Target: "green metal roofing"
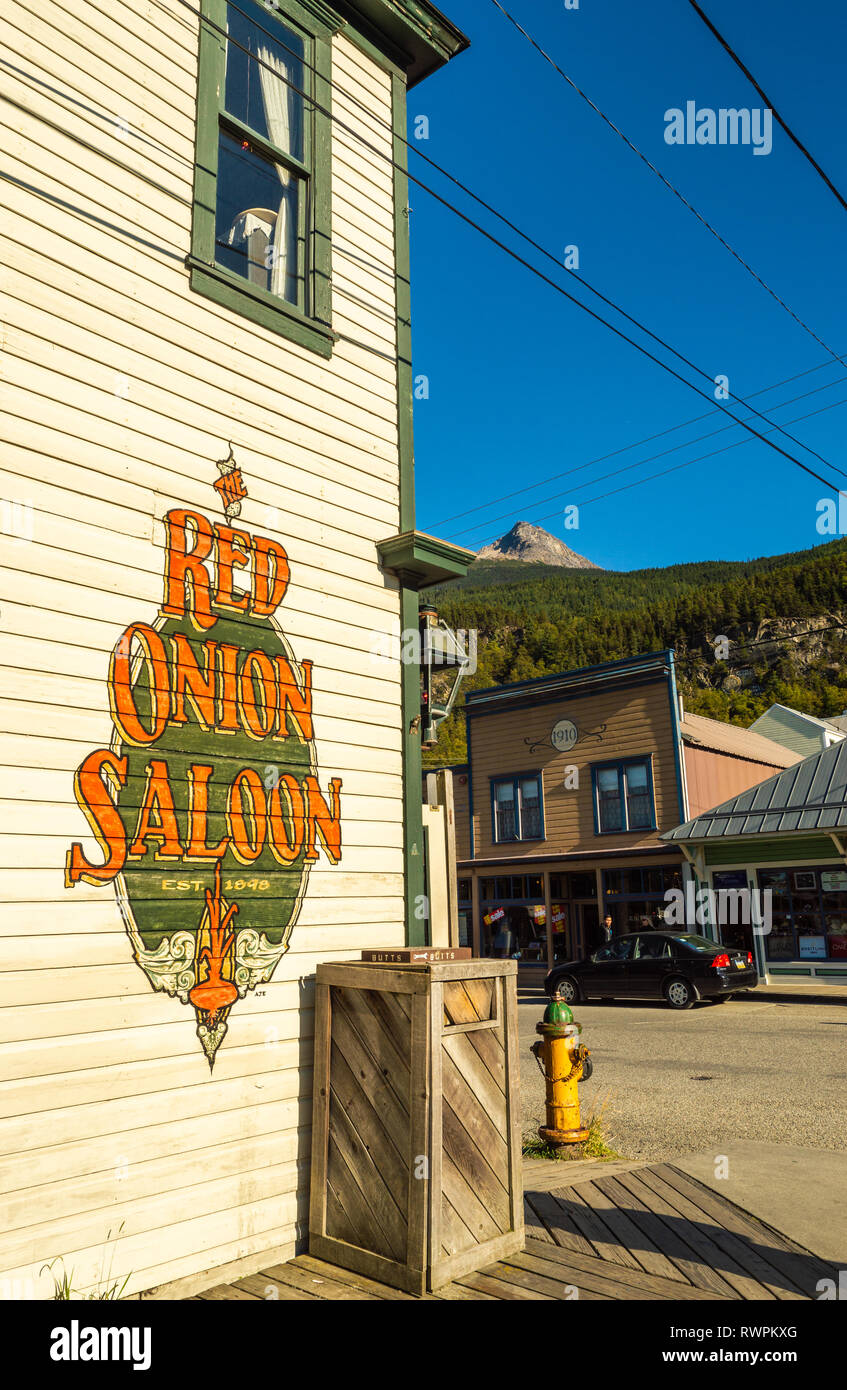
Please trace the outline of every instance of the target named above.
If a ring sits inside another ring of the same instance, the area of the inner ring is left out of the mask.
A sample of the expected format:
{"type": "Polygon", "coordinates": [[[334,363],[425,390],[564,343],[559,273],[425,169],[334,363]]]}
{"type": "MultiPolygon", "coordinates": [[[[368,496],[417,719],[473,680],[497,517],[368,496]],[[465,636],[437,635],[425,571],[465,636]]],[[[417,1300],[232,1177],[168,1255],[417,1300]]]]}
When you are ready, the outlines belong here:
{"type": "Polygon", "coordinates": [[[815,754],[661,836],[664,841],[708,841],[723,838],[847,830],[847,739],[815,754]]]}

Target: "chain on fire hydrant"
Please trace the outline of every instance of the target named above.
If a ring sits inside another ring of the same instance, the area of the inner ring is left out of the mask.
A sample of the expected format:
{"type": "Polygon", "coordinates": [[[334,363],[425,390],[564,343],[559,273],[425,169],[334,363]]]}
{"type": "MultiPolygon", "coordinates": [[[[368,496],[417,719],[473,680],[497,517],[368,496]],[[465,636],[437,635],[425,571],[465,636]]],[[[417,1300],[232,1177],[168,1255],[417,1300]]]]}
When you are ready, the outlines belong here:
{"type": "Polygon", "coordinates": [[[545,1078],[546,1088],[546,1125],[539,1128],[539,1137],[551,1146],[583,1142],[589,1137],[589,1129],[580,1125],[580,1107],[577,1088],[580,1081],[587,1078],[593,1069],[588,1049],[578,1042],[583,1027],[573,1022],[572,1011],[557,993],[546,1007],[543,1021],[536,1025],[536,1031],[543,1036],[531,1049],[545,1078]]]}

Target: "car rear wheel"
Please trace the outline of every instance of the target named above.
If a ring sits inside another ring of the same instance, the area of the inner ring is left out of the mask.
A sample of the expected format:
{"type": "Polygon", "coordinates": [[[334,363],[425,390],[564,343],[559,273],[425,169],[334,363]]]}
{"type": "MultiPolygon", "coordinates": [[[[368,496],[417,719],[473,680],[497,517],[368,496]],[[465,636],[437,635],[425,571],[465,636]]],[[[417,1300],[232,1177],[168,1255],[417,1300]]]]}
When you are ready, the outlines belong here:
{"type": "Polygon", "coordinates": [[[678,1010],[690,1008],[694,1001],[694,991],[688,982],[680,977],[674,977],[665,987],[665,995],[666,1001],[671,1008],[678,1010]]]}
{"type": "Polygon", "coordinates": [[[556,985],[556,989],[562,999],[569,1005],[579,1000],[579,989],[577,983],[572,977],[564,976],[557,980],[556,985]]]}

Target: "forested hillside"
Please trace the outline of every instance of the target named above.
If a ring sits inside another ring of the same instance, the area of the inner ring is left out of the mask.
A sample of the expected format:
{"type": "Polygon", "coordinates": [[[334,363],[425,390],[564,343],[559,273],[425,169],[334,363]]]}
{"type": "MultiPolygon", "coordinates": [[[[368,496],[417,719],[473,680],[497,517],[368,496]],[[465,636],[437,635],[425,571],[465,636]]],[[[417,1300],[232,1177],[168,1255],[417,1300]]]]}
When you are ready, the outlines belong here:
{"type": "Polygon", "coordinates": [[[466,690],[541,676],[672,646],[677,652],[679,683],[688,710],[745,726],[776,701],[822,717],[844,712],[847,699],[847,540],[839,539],[807,551],[743,562],[705,562],[622,573],[554,568],[519,563],[477,562],[463,582],[432,591],[441,616],[452,629],[478,630],[478,670],[465,680],[457,712],[441,726],[438,747],[425,755],[426,765],[460,762],[465,756],[463,705],[466,690]]]}

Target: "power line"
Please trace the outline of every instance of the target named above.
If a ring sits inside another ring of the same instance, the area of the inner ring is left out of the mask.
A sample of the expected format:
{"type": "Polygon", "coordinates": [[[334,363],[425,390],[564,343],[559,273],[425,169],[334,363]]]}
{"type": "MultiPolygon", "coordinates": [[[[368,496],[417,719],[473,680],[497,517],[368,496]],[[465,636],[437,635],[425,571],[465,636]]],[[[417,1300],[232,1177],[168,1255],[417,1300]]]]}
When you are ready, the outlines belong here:
{"type": "MultiPolygon", "coordinates": [[[[769,646],[791,641],[798,641],[805,637],[816,636],[823,633],[847,630],[847,623],[841,623],[820,628],[811,628],[804,632],[793,634],[787,634],[781,637],[766,638],[755,641],[748,641],[742,637],[738,639],[728,638],[730,644],[746,650],[762,646],[769,646]]],[[[739,623],[745,621],[751,621],[739,619],[739,623]]]]}
{"type": "Polygon", "coordinates": [[[639,158],[683,204],[772,298],[825,350],[843,365],[847,364],[787,303],[755,270],[661,171],[596,104],[556,62],[506,8],[497,0],[491,0],[494,5],[571,88],[639,158]]]}
{"type": "MultiPolygon", "coordinates": [[[[601,501],[622,492],[652,481],[688,467],[694,464],[742,446],[750,442],[747,438],[734,443],[669,468],[635,481],[624,486],[585,500],[579,503],[580,508],[586,506],[594,502],[601,501]]],[[[842,405],[847,404],[847,397],[798,418],[797,420],[806,419],[842,405]]],[[[536,519],[532,524],[559,516],[560,508],[553,512],[536,519]]],[[[639,465],[630,465],[634,467],[639,465]]]]}
{"type": "MultiPolygon", "coordinates": [[[[431,523],[432,527],[439,528],[453,521],[486,509],[491,506],[524,494],[546,484],[580,471],[599,463],[607,461],[631,450],[653,442],[679,430],[700,422],[722,412],[714,410],[675,425],[622,447],[602,456],[598,457],[575,469],[565,470],[556,474],[548,476],[534,483],[497,497],[461,512],[431,523]]],[[[748,399],[764,394],[826,368],[830,366],[830,361],[811,368],[807,369],[752,393],[748,399]]],[[[845,378],[838,378],[824,387],[816,389],[823,390],[838,383],[845,378]]],[[[686,442],[690,444],[698,442],[700,439],[710,437],[708,434],[686,442]]],[[[777,409],[794,402],[788,401],[776,406],[771,406],[770,409],[777,409]]],[[[497,518],[489,519],[479,523],[480,527],[497,518]]],[[[466,531],[479,528],[469,526],[466,531]]],[[[457,532],[457,535],[465,532],[457,532]]],[[[536,502],[531,505],[540,504],[536,502]]],[[[844,470],[835,470],[841,472],[844,470]]]]}
{"type": "MultiPolygon", "coordinates": [[[[712,376],[633,316],[627,312],[571,269],[563,265],[560,259],[526,233],[510,220],[441,166],[417,149],[401,135],[401,142],[409,149],[413,149],[423,159],[486,210],[497,218],[554,264],[558,270],[565,269],[570,276],[602,302],[651,338],[665,350],[670,352],[687,366],[710,383],[714,380],[712,376]]],[[[262,66],[270,69],[282,81],[305,99],[311,101],[315,109],[324,111],[310,95],[296,86],[291,79],[278,73],[273,67],[231,36],[219,26],[208,20],[211,27],[218,30],[228,41],[262,66]]],[[[295,51],[275,36],[274,32],[257,22],[233,0],[228,0],[229,8],[246,18],[280,47],[297,59],[300,64],[313,72],[318,72],[314,65],[306,63],[295,51]]],[[[778,425],[778,430],[795,445],[806,450],[824,464],[838,472],[842,471],[823,456],[778,425]]],[[[729,396],[745,405],[754,415],[773,426],[769,417],[758,411],[745,399],[730,391],[729,396]]],[[[437,199],[433,190],[411,175],[407,176],[437,199]]],[[[379,120],[379,124],[394,135],[392,126],[387,122],[379,120]]],[[[462,216],[455,207],[444,200],[440,199],[449,209],[462,216]]],[[[179,0],[188,9],[194,10],[188,0],[179,0]]],[[[820,343],[832,356],[836,356],[826,344],[820,343]]],[[[358,101],[358,105],[367,112],[368,108],[358,101]]],[[[847,360],[841,364],[847,366],[847,360]]],[[[347,129],[342,122],[342,128],[347,129]]]]}
{"type": "MultiPolygon", "coordinates": [[[[735,425],[726,425],[718,429],[685,441],[661,452],[647,457],[598,477],[591,478],[585,482],[535,501],[532,506],[543,505],[562,496],[571,497],[583,488],[591,486],[664,457],[674,452],[691,447],[698,443],[735,428],[735,425]]],[[[452,539],[478,530],[485,526],[491,525],[500,520],[513,516],[515,512],[511,511],[493,517],[489,517],[483,522],[467,526],[447,535],[444,539],[452,539]]],[[[847,381],[847,377],[840,377],[834,381],[779,403],[771,408],[780,409],[847,381]]],[[[573,474],[592,466],[592,462],[568,471],[573,474]]],[[[822,408],[823,411],[833,408],[846,402],[842,401],[833,402],[822,408]]],[[[795,419],[805,419],[822,412],[816,411],[795,419]]],[[[746,438],[737,443],[749,443],[746,438]]],[[[569,476],[567,472],[558,476],[569,476]]],[[[619,449],[618,454],[626,451],[619,449]]]]}
{"type": "MultiPolygon", "coordinates": [[[[711,397],[658,357],[566,290],[560,285],[421,180],[407,170],[405,166],[384,153],[345,123],[333,112],[324,107],[313,97],[287,78],[281,76],[277,70],[228,35],[225,29],[202,14],[185,0],[178,1],[189,9],[205,24],[226,39],[312,104],[314,108],[362,144],[378,157],[395,168],[481,235],[590,316],[704,399],[711,402],[711,397]]],[[[721,410],[765,444],[826,486],[838,490],[836,484],[821,475],[723,406],[721,410]]],[[[609,304],[624,317],[630,317],[610,299],[609,304]]],[[[744,400],[729,393],[754,413],[760,414],[744,400]]],[[[656,337],[637,320],[631,319],[642,331],[656,337]]],[[[782,428],[763,416],[773,429],[782,428]]],[[[709,377],[702,369],[694,368],[704,376],[709,377]]],[[[676,355],[682,357],[674,348],[668,348],[676,355]]]]}
{"type": "Polygon", "coordinates": [[[749,81],[771,112],[776,121],[807,160],[836,198],[843,208],[847,211],[847,201],[804,144],[789,126],[755,78],[729,43],[718,30],[700,6],[695,0],[689,0],[691,6],[737,66],[749,81]]]}

